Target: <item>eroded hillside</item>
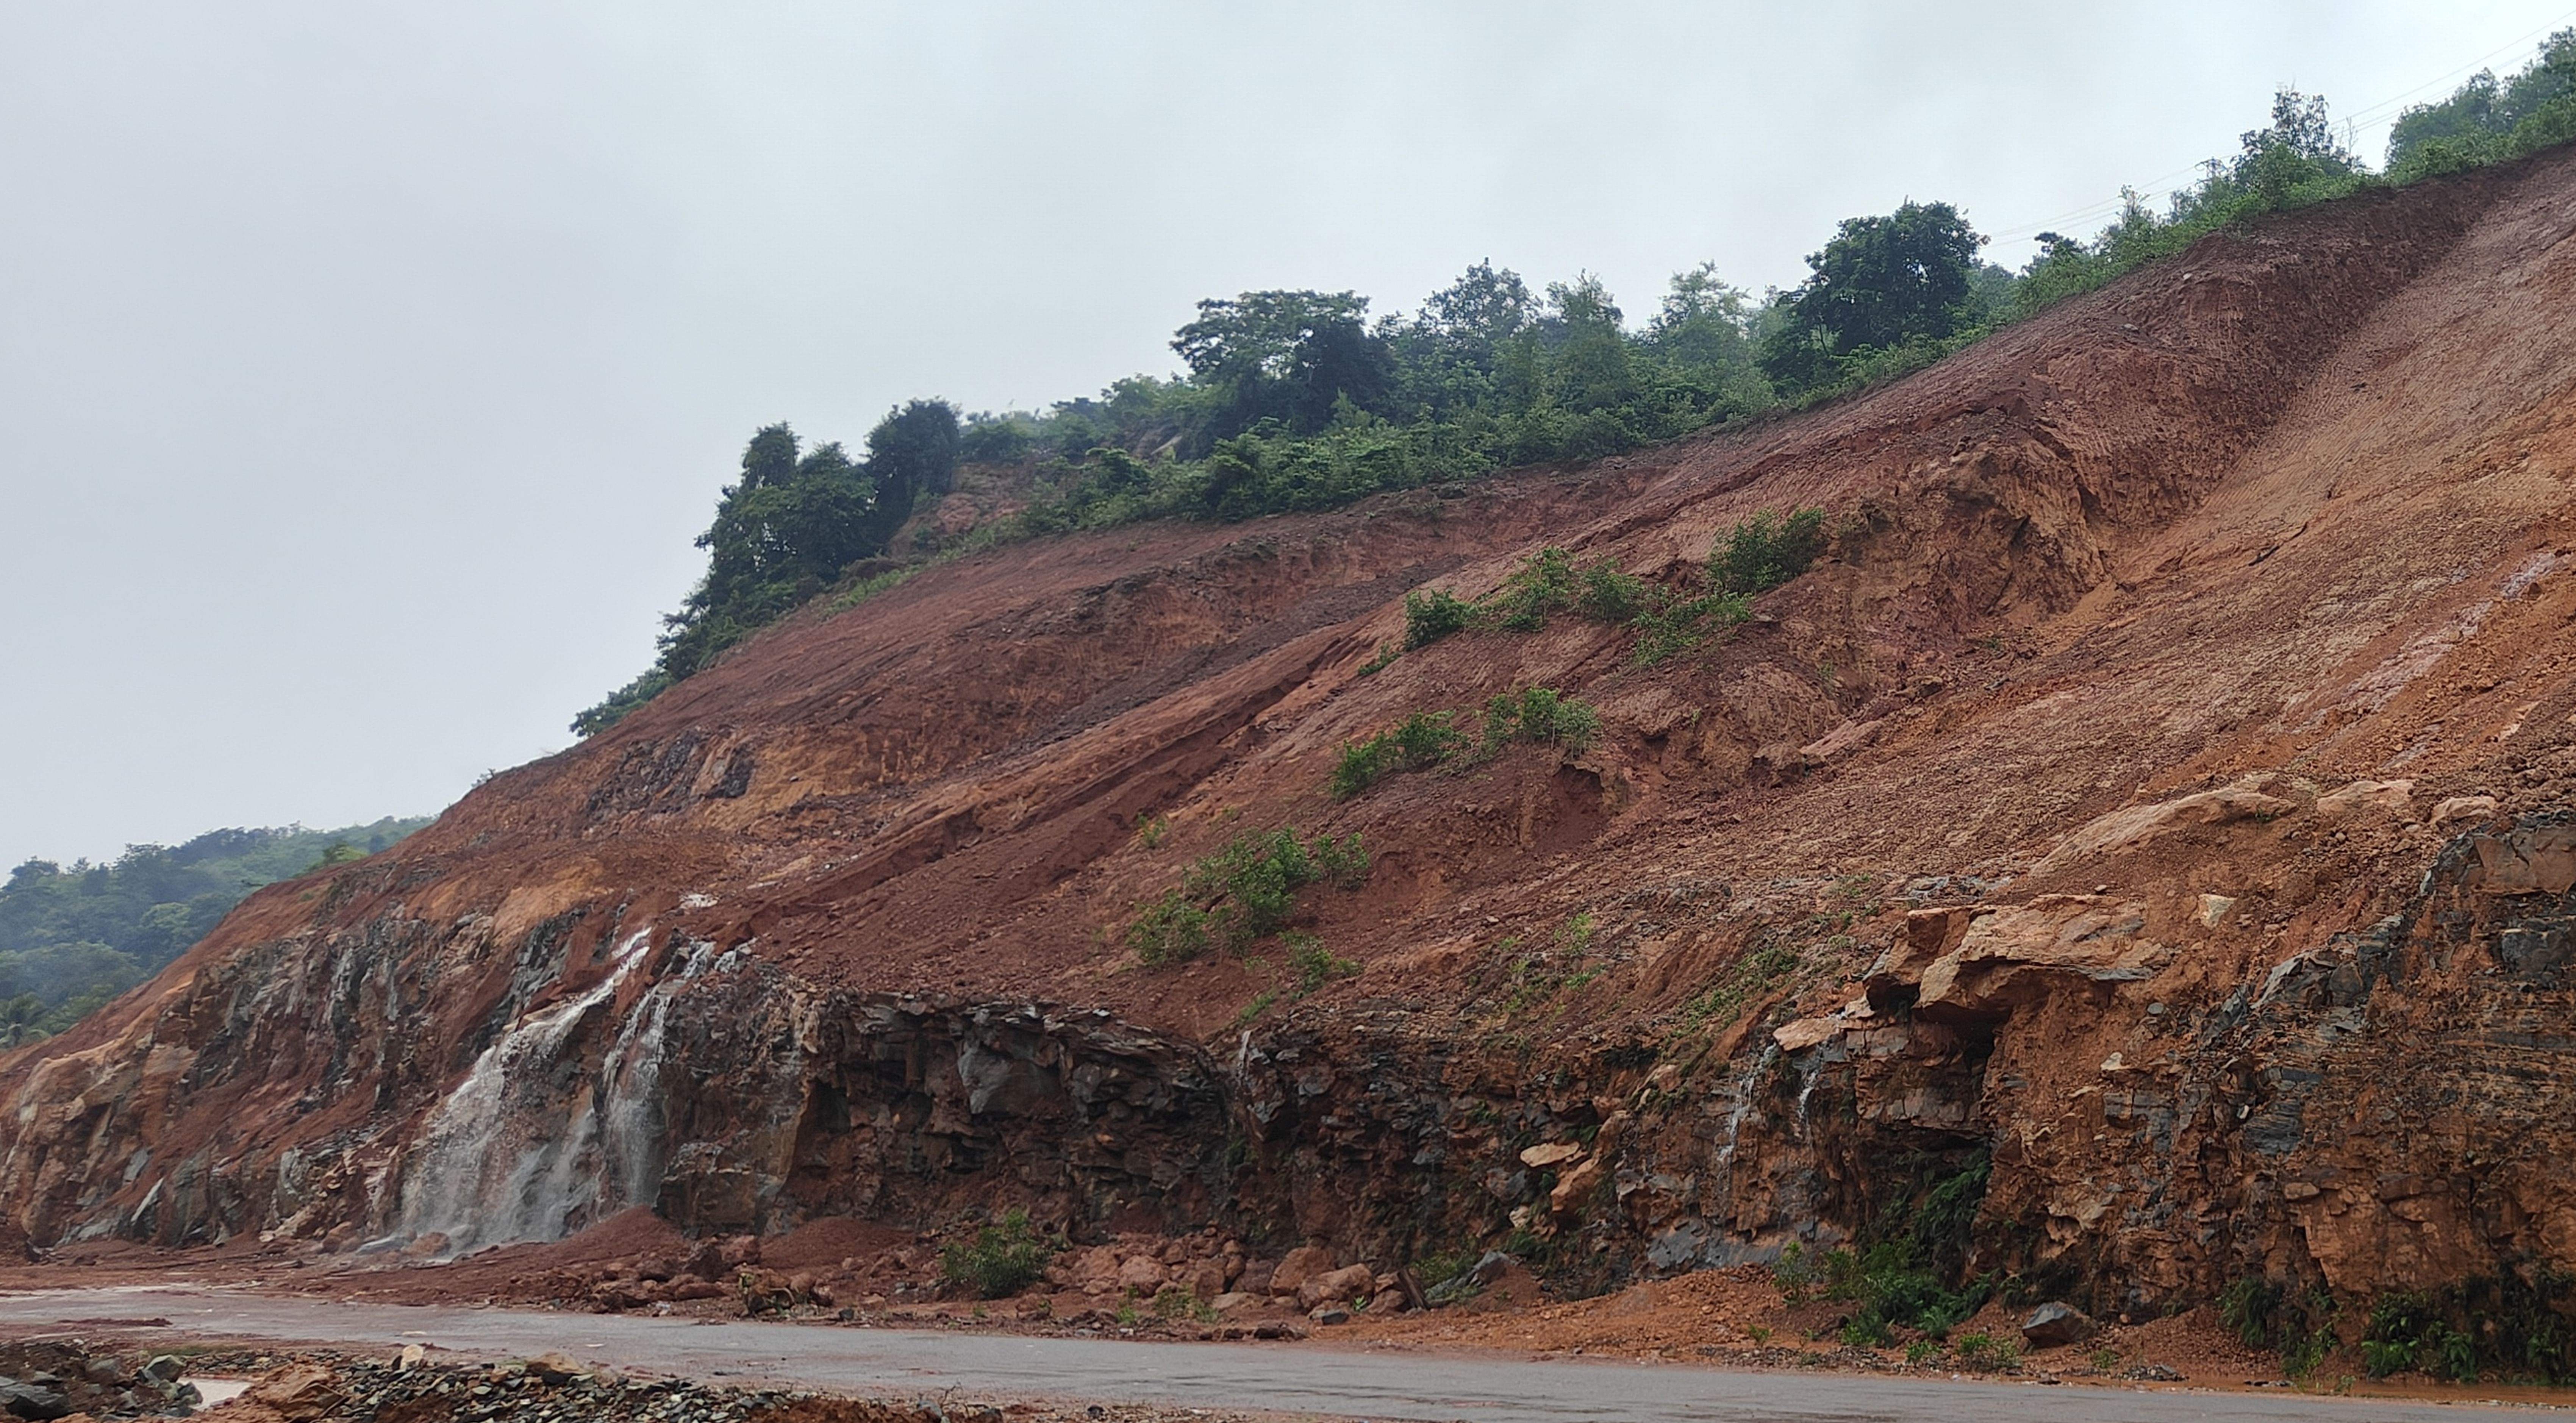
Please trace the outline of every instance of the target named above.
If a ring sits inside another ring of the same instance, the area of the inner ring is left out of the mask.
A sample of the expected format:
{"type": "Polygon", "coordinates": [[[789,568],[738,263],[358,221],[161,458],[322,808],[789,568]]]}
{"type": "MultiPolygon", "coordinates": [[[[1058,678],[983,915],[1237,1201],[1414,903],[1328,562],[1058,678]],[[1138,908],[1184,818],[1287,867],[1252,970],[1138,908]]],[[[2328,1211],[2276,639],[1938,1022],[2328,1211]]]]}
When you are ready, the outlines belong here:
{"type": "Polygon", "coordinates": [[[2365,1294],[2576,1258],[2576,1188],[2556,1166],[2576,1078],[2568,961],[2576,679],[2567,483],[2576,470],[2576,158],[2565,155],[2340,203],[2212,239],[1863,400],[1595,465],[1381,498],[1340,513],[1065,535],[945,563],[845,613],[791,619],[574,750],[497,777],[388,855],[262,892],[156,982],[5,1067],[0,1206],[39,1245],[106,1233],[163,1241],[551,1238],[639,1202],[694,1230],[780,1229],[828,1213],[923,1224],[1012,1203],[1079,1230],[1210,1221],[1396,1257],[1520,1237],[1579,1279],[1769,1257],[1786,1239],[1841,1240],[1931,1182],[1989,1166],[1975,1260],[2123,1307],[2200,1298],[2257,1273],[2365,1294]],[[1760,510],[1829,510],[1829,555],[1729,635],[1648,668],[1625,628],[1564,614],[1539,631],[1470,630],[1368,670],[1419,586],[1484,596],[1545,544],[1689,592],[1712,545],[1760,510]],[[1292,939],[1147,967],[1122,938],[1136,912],[1242,830],[1360,836],[1372,859],[1357,887],[1307,889],[1292,939]],[[1401,720],[1533,686],[1597,706],[1600,735],[1327,794],[1340,747],[1401,720]]]}

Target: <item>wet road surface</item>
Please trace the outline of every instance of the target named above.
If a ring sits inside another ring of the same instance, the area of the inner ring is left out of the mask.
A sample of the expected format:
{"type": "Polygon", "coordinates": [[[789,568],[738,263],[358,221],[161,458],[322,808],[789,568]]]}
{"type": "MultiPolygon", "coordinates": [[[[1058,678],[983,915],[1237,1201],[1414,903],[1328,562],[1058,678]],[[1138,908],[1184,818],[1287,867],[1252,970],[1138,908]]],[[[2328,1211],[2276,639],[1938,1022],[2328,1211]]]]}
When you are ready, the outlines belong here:
{"type": "Polygon", "coordinates": [[[347,1303],[207,1287],[176,1286],[0,1294],[0,1335],[22,1335],[117,1319],[167,1319],[174,1333],[392,1349],[418,1342],[470,1356],[520,1357],[552,1349],[626,1371],[745,1385],[790,1385],[860,1394],[934,1396],[950,1388],[975,1397],[1048,1397],[1316,1413],[1350,1418],[1539,1423],[1619,1419],[1658,1423],[1752,1420],[1845,1421],[1976,1419],[1976,1423],[2262,1423],[2268,1421],[2423,1423],[2460,1418],[2458,1407],[2298,1395],[1997,1384],[1834,1374],[1731,1372],[1717,1368],[1339,1348],[1324,1343],[1216,1344],[1024,1337],[772,1323],[347,1303]]]}

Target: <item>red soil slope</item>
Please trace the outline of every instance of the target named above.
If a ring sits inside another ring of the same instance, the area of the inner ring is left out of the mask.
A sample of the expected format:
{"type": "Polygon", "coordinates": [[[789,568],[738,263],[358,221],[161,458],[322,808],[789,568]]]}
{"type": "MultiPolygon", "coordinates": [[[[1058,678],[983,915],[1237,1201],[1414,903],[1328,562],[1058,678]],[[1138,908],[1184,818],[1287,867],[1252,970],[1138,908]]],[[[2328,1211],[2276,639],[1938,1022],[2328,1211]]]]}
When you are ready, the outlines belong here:
{"type": "Polygon", "coordinates": [[[2258,1271],[2364,1293],[2576,1258],[2576,1188],[2551,1165],[2568,1141],[2567,930],[2576,830],[2562,829],[2576,697],[2567,483],[2576,472],[2576,157],[2562,156],[2292,215],[2200,246],[1860,401],[1586,467],[1382,498],[1336,514],[1122,529],[1007,547],[937,567],[847,612],[798,617],[579,748],[497,777],[393,853],[257,894],[183,962],[74,1032],[0,1065],[0,1210],[31,1238],[551,1237],[640,1202],[691,1229],[779,1229],[836,1212],[914,1224],[1013,1201],[1077,1227],[1228,1219],[1386,1257],[1523,1236],[1587,1279],[1762,1258],[1787,1237],[1841,1238],[1937,1174],[1990,1158],[1979,1258],[2123,1307],[2198,1297],[2258,1271]],[[1543,633],[1467,632],[1362,674],[1420,584],[1480,596],[1545,543],[1681,588],[1737,520],[1806,504],[1836,516],[1832,553],[1729,638],[1646,669],[1624,630],[1562,614],[1543,633]],[[1362,836],[1374,859],[1362,887],[1306,891],[1299,927],[1359,972],[1309,983],[1282,942],[1151,969],[1121,945],[1125,922],[1231,834],[1279,827],[1362,836]],[[1595,703],[1604,733],[1580,753],[1524,745],[1462,772],[1401,775],[1346,803],[1324,792],[1340,745],[1403,718],[1536,685],[1595,703]],[[1534,1169],[1518,1153],[1550,1140],[1581,1152],[1534,1169]]]}

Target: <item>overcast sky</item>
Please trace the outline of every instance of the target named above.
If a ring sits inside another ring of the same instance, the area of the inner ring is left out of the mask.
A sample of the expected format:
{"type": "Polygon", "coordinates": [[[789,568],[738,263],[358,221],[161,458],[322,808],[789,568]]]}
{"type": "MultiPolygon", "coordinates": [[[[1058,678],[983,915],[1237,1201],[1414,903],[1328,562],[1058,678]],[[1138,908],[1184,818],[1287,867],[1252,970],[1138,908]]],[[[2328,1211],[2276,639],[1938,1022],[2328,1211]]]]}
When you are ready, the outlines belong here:
{"type": "Polygon", "coordinates": [[[2163,190],[2262,120],[2279,83],[2327,94],[2376,160],[2398,100],[2438,96],[2482,64],[2517,67],[2576,3],[1856,4],[753,4],[0,2],[0,675],[0,859],[97,857],[226,825],[345,823],[443,808],[479,774],[568,744],[567,718],[640,670],[703,557],[691,545],[751,430],[771,420],[852,443],[896,400],[938,394],[971,409],[1040,405],[1175,364],[1164,343],[1198,298],[1263,287],[1353,288],[1400,309],[1485,257],[1539,282],[1595,270],[1639,318],[1672,272],[1709,259],[1741,286],[1792,285],[1836,219],[1936,197],[1961,205],[2013,266],[2041,226],[2076,229],[2124,184],[2163,190]]]}

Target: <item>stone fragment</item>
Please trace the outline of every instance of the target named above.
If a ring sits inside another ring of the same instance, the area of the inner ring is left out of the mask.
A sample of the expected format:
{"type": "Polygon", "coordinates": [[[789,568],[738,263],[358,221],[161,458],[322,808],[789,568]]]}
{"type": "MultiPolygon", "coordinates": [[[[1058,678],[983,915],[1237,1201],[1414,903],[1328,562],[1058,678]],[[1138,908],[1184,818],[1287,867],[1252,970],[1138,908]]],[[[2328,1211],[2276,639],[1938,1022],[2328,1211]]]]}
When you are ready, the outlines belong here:
{"type": "Polygon", "coordinates": [[[251,1385],[241,1397],[248,1402],[271,1410],[286,1423],[317,1423],[340,1410],[345,1398],[332,1370],[310,1363],[292,1363],[272,1371],[251,1385]]]}
{"type": "Polygon", "coordinates": [[[1831,1015],[1795,1020],[1775,1030],[1773,1035],[1774,1041],[1786,1055],[1800,1053],[1815,1047],[1841,1032],[1848,1024],[1842,1017],[1831,1015]]]}
{"type": "Polygon", "coordinates": [[[2464,880],[2469,886],[2487,894],[2512,895],[2540,893],[2559,895],[2576,886],[2576,826],[2554,824],[2532,825],[2524,824],[2503,836],[2477,835],[2470,842],[2480,862],[2464,880]]]}
{"type": "Polygon", "coordinates": [[[1243,1291],[1232,1291],[1216,1295],[1209,1303],[1211,1308],[1222,1314],[1244,1308],[1256,1302],[1256,1296],[1243,1291]]]}
{"type": "Polygon", "coordinates": [[[401,1371],[406,1371],[424,1364],[426,1357],[425,1346],[415,1343],[404,1346],[396,1358],[396,1368],[401,1371]]]}
{"type": "Polygon", "coordinates": [[[1583,1156],[1585,1148],[1579,1143],[1559,1141],[1530,1146],[1519,1153],[1519,1158],[1524,1165],[1536,1169],[1548,1168],[1583,1156]]]}
{"type": "Polygon", "coordinates": [[[549,1384],[561,1385],[587,1375],[587,1371],[581,1364],[559,1351],[546,1351],[527,1360],[527,1370],[549,1384]]]}
{"type": "Polygon", "coordinates": [[[1872,743],[1884,726],[1883,718],[1865,721],[1847,720],[1825,736],[1800,748],[1800,756],[1807,766],[1821,766],[1842,758],[1872,743]]]}
{"type": "Polygon", "coordinates": [[[1604,1168],[1597,1157],[1581,1162],[1562,1176],[1550,1194],[1549,1207],[1551,1215],[1562,1224],[1579,1214],[1600,1186],[1605,1176],[1604,1168]]]}
{"type": "Polygon", "coordinates": [[[2079,861],[2119,852],[2178,831],[2221,826],[2252,819],[2269,820],[2301,808],[2298,800],[2265,793],[2285,788],[2282,777],[2258,773],[2224,787],[2166,801],[2110,812],[2079,828],[2032,867],[2033,877],[2070,866],[2079,861]]]}
{"type": "Polygon", "coordinates": [[[0,1405],[16,1418],[34,1420],[62,1419],[72,1411],[69,1397],[61,1391],[38,1383],[0,1379],[0,1405]]]}
{"type": "Polygon", "coordinates": [[[1310,1276],[1330,1271],[1334,1266],[1334,1258],[1329,1246],[1310,1244],[1290,1251],[1275,1269],[1269,1281],[1269,1293],[1273,1295],[1293,1295],[1310,1276]]]}
{"type": "Polygon", "coordinates": [[[168,1383],[178,1380],[185,1373],[185,1361],[176,1355],[160,1354],[152,1357],[142,1368],[143,1375],[157,1382],[168,1383]]]}
{"type": "Polygon", "coordinates": [[[2214,928],[2221,924],[2239,901],[2234,897],[2203,893],[2198,896],[2198,920],[2204,928],[2214,928]]]}
{"type": "Polygon", "coordinates": [[[2098,1328],[2095,1320],[2061,1300],[2041,1304],[2025,1319],[2020,1331],[2025,1341],[2034,1348],[2051,1348],[2077,1342],[2092,1335],[2098,1328]]]}
{"type": "Polygon", "coordinates": [[[2440,830],[2457,823],[2482,821],[2494,814],[2498,808],[2499,803],[2496,797],[2489,795],[2473,795],[2448,798],[2436,804],[2427,820],[2431,828],[2440,830]]]}
{"type": "Polygon", "coordinates": [[[2384,781],[2358,780],[2318,797],[2314,808],[2320,816],[2341,817],[2360,815],[2378,815],[2412,821],[2411,780],[2397,779],[2384,781]]]}
{"type": "Polygon", "coordinates": [[[1309,1313],[1309,1317],[1318,1323],[1326,1325],[1338,1325],[1348,1323],[1351,1317],[1349,1310],[1338,1304],[1324,1304],[1316,1307],[1309,1313]]]}
{"type": "Polygon", "coordinates": [[[738,1276],[738,1286],[745,1315],[782,1313],[790,1309],[798,1302],[788,1277],[777,1271],[757,1266],[744,1266],[738,1276]]]}

